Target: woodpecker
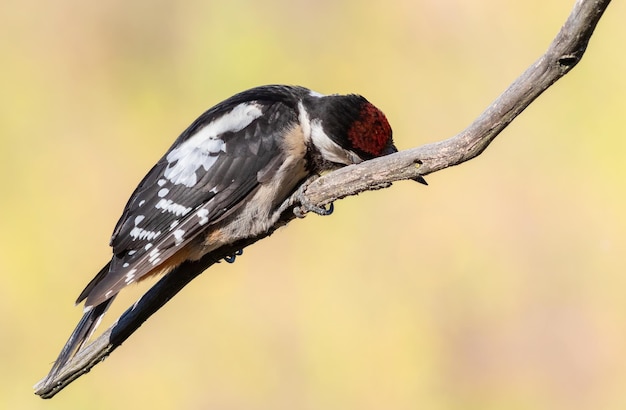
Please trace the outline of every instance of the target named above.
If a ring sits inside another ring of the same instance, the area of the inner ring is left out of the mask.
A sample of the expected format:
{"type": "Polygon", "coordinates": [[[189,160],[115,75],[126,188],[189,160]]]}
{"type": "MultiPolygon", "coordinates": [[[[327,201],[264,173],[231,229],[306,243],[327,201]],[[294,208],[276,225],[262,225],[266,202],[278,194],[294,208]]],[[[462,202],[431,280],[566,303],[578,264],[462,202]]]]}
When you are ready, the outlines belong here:
{"type": "MultiPolygon", "coordinates": [[[[300,86],[268,85],[241,92],[207,110],[185,130],[139,184],[128,201],[110,239],[113,257],[88,284],[78,297],[76,304],[84,302],[84,314],[50,371],[48,379],[52,378],[86,343],[120,290],[128,285],[153,275],[165,275],[186,260],[196,260],[240,239],[256,236],[270,229],[278,220],[285,208],[281,206],[311,177],[336,168],[396,152],[392,137],[392,130],[384,114],[361,95],[324,95],[300,86]]],[[[311,211],[327,215],[327,210],[304,204],[311,211]]]]}

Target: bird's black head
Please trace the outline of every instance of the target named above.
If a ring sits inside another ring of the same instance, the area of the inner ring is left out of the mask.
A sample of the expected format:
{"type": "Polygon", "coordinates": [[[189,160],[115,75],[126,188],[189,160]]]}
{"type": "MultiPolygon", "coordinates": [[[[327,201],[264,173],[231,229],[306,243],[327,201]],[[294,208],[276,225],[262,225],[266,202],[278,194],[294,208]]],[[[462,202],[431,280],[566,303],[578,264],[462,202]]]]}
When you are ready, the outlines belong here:
{"type": "Polygon", "coordinates": [[[392,130],[384,114],[362,96],[352,94],[348,95],[336,95],[313,97],[309,100],[312,128],[312,140],[320,152],[323,158],[332,162],[346,164],[355,163],[396,152],[397,150],[393,143],[392,130]],[[342,160],[336,160],[338,156],[343,157],[342,160]],[[333,144],[325,140],[330,140],[333,144]]]}

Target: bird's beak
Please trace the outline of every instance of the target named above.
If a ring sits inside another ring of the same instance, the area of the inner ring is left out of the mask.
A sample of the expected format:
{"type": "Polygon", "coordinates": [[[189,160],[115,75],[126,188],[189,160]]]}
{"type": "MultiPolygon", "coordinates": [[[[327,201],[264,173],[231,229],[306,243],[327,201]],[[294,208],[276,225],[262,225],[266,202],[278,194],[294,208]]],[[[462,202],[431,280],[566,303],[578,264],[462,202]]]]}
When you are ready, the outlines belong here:
{"type": "Polygon", "coordinates": [[[389,143],[384,149],[382,152],[382,155],[387,155],[398,152],[398,150],[393,143],[389,143]]]}
{"type": "MultiPolygon", "coordinates": [[[[389,143],[385,148],[382,153],[382,155],[387,155],[392,154],[398,152],[398,150],[393,143],[389,143]]],[[[413,180],[420,183],[424,185],[428,185],[428,184],[425,179],[421,176],[416,177],[411,180],[413,180]]]]}

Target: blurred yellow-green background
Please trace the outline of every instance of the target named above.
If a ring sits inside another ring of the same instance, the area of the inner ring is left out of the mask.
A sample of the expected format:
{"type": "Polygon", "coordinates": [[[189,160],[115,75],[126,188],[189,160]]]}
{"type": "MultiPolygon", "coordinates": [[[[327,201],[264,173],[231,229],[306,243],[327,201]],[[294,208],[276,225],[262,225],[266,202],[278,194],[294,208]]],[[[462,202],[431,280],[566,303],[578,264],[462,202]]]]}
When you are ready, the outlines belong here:
{"type": "MultiPolygon", "coordinates": [[[[429,188],[410,182],[338,202],[333,216],[301,219],[245,251],[235,265],[219,264],[197,279],[106,360],[49,402],[34,396],[31,385],[44,376],[82,313],[72,302],[109,256],[108,240],[128,196],[143,175],[196,116],[214,104],[243,89],[267,83],[302,84],[323,93],[360,92],[386,112],[401,150],[452,136],[469,124],[509,83],[543,52],[570,12],[574,0],[484,1],[443,0],[331,1],[106,1],[102,2],[10,0],[0,3],[0,189],[0,409],[19,409],[626,409],[626,75],[624,1],[610,5],[582,62],[519,117],[484,154],[469,163],[429,176],[429,188]]],[[[104,328],[146,288],[132,287],[118,300],[104,328]]]]}

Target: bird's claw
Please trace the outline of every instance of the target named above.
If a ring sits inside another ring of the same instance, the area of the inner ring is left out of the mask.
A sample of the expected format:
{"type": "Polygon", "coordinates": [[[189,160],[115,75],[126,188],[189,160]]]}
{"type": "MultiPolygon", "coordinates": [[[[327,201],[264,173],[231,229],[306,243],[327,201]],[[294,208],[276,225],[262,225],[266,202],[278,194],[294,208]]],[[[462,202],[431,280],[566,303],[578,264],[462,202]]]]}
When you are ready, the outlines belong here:
{"type": "Polygon", "coordinates": [[[314,204],[305,197],[305,193],[308,186],[317,178],[311,178],[304,182],[298,189],[296,193],[292,196],[293,200],[291,203],[293,206],[294,202],[300,204],[293,208],[294,215],[298,218],[304,218],[308,212],[313,212],[319,215],[323,216],[327,216],[333,213],[334,209],[334,206],[332,202],[328,204],[328,208],[314,204]]]}
{"type": "Polygon", "coordinates": [[[304,218],[307,212],[313,212],[319,215],[323,216],[327,216],[333,213],[334,209],[334,204],[331,202],[327,208],[318,206],[306,201],[302,201],[300,206],[296,206],[293,211],[297,218],[304,218]]]}
{"type": "Polygon", "coordinates": [[[241,255],[243,254],[243,250],[239,249],[241,250],[238,250],[231,255],[224,257],[224,260],[228,263],[234,263],[236,259],[236,257],[241,255]]]}

